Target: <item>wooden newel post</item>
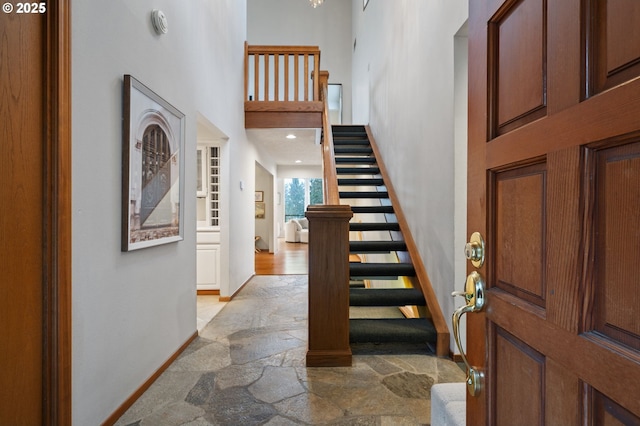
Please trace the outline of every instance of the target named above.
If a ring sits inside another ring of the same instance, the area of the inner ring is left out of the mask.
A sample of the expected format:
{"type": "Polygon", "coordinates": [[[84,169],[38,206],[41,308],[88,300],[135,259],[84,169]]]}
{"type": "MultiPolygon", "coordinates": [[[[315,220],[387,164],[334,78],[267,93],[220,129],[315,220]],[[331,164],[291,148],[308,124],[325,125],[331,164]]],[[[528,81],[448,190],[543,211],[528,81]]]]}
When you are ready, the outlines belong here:
{"type": "Polygon", "coordinates": [[[318,84],[314,86],[319,89],[319,96],[317,100],[319,100],[324,101],[323,96],[323,92],[321,88],[328,84],[329,75],[329,71],[323,70],[319,72],[319,75],[318,84]]]}
{"type": "Polygon", "coordinates": [[[309,265],[308,284],[309,290],[308,305],[308,349],[305,362],[308,367],[339,366],[351,366],[352,355],[349,343],[349,222],[353,215],[349,205],[310,205],[305,213],[309,223],[309,265]]]}

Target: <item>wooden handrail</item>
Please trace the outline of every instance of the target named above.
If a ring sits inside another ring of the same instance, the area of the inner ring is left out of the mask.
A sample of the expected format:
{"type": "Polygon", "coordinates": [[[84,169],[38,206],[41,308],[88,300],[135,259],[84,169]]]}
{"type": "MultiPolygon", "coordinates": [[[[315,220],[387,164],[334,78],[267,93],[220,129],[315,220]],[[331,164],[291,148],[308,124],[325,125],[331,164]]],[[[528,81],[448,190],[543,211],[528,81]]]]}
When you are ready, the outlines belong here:
{"type": "Polygon", "coordinates": [[[369,141],[375,156],[380,173],[385,183],[386,189],[391,203],[394,207],[394,212],[402,234],[407,247],[408,256],[413,264],[416,272],[416,276],[425,299],[428,308],[431,315],[431,319],[437,332],[436,353],[437,356],[445,357],[449,356],[450,340],[450,334],[448,326],[439,304],[416,244],[411,233],[405,216],[400,206],[400,202],[392,185],[391,180],[383,163],[381,155],[369,126],[365,126],[369,141]]]}
{"type": "Polygon", "coordinates": [[[323,180],[324,204],[340,204],[339,195],[333,140],[329,113],[328,94],[328,81],[329,73],[323,70],[320,75],[320,84],[322,92],[322,99],[324,104],[323,117],[323,141],[322,145],[323,165],[323,180]]]}
{"type": "Polygon", "coordinates": [[[245,41],[245,101],[255,102],[284,101],[320,101],[319,79],[320,67],[320,49],[316,46],[278,46],[248,45],[245,41]],[[281,72],[280,62],[281,58],[283,62],[284,73],[281,72]],[[310,72],[311,60],[313,60],[311,74],[310,72]],[[293,70],[289,69],[292,62],[293,70]],[[282,99],[280,93],[282,89],[283,94],[282,99]],[[300,66],[302,60],[302,71],[300,66]],[[251,81],[253,86],[249,86],[251,81]],[[289,99],[291,94],[293,99],[289,99]]]}

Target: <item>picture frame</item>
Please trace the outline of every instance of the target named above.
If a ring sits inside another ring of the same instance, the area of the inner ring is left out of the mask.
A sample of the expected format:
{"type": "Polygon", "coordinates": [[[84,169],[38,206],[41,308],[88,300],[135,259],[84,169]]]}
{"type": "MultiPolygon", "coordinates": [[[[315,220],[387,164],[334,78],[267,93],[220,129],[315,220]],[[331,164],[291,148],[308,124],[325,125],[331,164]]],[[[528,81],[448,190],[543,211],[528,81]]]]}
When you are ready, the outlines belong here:
{"type": "Polygon", "coordinates": [[[264,219],[265,217],[265,210],[266,212],[265,203],[263,202],[256,202],[255,205],[255,218],[258,219],[264,219]]]}
{"type": "Polygon", "coordinates": [[[180,241],[184,239],[184,171],[185,115],[131,75],[123,75],[123,133],[122,156],[122,223],[121,250],[125,252],[180,241]]]}
{"type": "Polygon", "coordinates": [[[255,191],[255,202],[263,202],[264,200],[264,192],[262,191],[255,191]]]}

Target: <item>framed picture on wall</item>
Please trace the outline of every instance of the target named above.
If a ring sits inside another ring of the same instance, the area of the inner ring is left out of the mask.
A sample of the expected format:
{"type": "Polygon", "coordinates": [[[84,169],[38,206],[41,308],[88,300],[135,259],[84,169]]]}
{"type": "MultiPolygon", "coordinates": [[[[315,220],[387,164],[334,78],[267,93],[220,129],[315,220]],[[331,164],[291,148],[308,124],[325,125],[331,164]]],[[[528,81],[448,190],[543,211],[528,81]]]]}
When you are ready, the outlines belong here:
{"type": "Polygon", "coordinates": [[[184,162],[185,116],[161,97],[130,75],[124,75],[123,120],[122,202],[122,224],[121,251],[129,251],[183,240],[184,218],[184,162]]]}
{"type": "Polygon", "coordinates": [[[263,202],[264,200],[264,192],[262,191],[255,191],[255,202],[263,202]]]}
{"type": "Polygon", "coordinates": [[[263,202],[256,202],[255,205],[255,218],[258,219],[264,219],[265,217],[265,203],[263,202]]]}

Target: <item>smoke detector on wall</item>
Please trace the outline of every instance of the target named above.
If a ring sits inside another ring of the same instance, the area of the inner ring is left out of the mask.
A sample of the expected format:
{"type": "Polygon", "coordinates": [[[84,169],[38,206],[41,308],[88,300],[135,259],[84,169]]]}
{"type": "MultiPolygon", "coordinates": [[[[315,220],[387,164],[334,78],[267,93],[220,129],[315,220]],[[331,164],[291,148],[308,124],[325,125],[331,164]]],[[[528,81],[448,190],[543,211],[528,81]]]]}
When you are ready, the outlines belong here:
{"type": "Polygon", "coordinates": [[[166,34],[168,30],[168,26],[167,19],[164,13],[158,9],[154,9],[151,13],[151,19],[154,29],[158,35],[166,34]]]}

